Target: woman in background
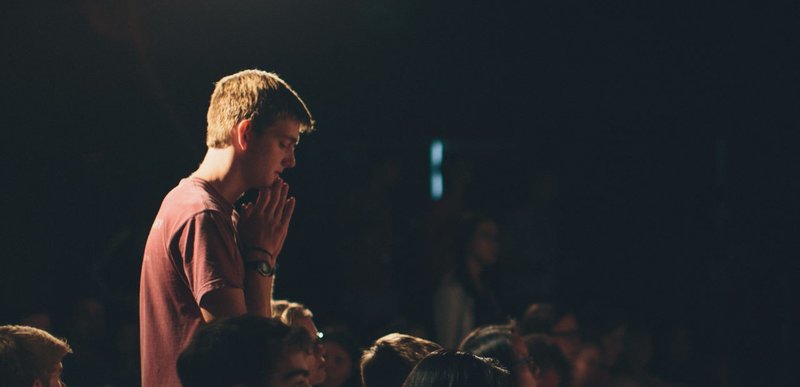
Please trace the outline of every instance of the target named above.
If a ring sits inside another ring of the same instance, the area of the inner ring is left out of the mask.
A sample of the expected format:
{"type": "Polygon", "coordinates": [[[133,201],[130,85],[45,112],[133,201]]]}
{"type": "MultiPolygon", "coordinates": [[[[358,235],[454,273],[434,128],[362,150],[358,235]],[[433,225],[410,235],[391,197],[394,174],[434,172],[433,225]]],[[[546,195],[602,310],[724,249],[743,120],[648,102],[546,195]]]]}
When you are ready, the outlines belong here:
{"type": "Polygon", "coordinates": [[[455,243],[457,264],[455,268],[445,275],[434,294],[433,301],[433,311],[435,331],[438,342],[445,348],[453,349],[470,332],[477,326],[503,322],[505,318],[491,290],[487,287],[482,278],[485,269],[495,264],[498,256],[498,240],[499,232],[497,224],[492,218],[478,214],[468,214],[461,218],[456,234],[455,243]]]}

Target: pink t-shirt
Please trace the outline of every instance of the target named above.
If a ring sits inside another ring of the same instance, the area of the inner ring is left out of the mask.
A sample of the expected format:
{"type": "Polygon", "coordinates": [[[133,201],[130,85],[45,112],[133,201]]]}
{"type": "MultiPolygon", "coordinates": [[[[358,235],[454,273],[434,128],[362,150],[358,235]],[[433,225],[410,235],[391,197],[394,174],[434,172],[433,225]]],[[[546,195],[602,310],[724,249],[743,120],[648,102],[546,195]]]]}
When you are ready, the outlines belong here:
{"type": "Polygon", "coordinates": [[[140,283],[140,329],[142,386],[181,386],[176,371],[176,362],[180,353],[203,322],[200,306],[203,297],[210,291],[221,288],[236,288],[243,289],[244,273],[243,261],[237,247],[237,235],[233,207],[208,182],[195,178],[183,179],[165,198],[153,224],[145,248],[140,283]]]}

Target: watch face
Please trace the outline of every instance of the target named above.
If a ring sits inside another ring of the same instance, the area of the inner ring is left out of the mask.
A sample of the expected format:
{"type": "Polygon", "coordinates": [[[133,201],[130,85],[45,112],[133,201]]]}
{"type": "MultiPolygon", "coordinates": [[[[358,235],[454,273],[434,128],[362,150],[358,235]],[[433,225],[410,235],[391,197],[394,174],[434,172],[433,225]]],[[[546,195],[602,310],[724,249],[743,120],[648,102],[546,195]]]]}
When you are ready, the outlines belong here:
{"type": "Polygon", "coordinates": [[[261,261],[258,266],[258,270],[262,275],[267,276],[271,276],[274,272],[272,267],[265,261],[261,261]]]}
{"type": "Polygon", "coordinates": [[[274,267],[270,266],[268,262],[264,261],[251,261],[246,264],[246,268],[256,270],[260,275],[268,277],[274,275],[275,271],[274,267]]]}

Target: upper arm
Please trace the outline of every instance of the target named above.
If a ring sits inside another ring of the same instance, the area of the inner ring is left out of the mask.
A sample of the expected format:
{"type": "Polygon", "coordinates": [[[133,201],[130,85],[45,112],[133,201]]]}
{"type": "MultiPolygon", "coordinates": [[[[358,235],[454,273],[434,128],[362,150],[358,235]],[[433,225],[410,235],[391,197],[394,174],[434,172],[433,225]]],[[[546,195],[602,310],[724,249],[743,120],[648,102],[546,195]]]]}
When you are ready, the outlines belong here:
{"type": "Polygon", "coordinates": [[[200,306],[203,318],[205,322],[210,322],[217,318],[238,316],[247,313],[243,289],[231,288],[219,288],[210,291],[203,296],[200,302],[200,306]]]}
{"type": "Polygon", "coordinates": [[[187,284],[201,310],[204,320],[208,322],[216,318],[240,315],[246,312],[244,297],[244,270],[231,227],[222,216],[212,211],[205,211],[195,215],[186,225],[182,233],[180,242],[183,259],[183,269],[187,284]]]}

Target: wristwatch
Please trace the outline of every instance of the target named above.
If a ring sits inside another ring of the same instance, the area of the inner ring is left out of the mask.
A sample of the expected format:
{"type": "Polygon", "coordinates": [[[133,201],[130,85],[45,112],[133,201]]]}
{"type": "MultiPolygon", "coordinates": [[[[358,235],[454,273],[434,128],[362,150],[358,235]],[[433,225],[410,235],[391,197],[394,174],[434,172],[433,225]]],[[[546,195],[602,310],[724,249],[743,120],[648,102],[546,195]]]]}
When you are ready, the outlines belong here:
{"type": "Polygon", "coordinates": [[[248,270],[256,270],[260,274],[265,277],[270,277],[274,276],[277,268],[270,265],[267,261],[263,260],[254,260],[250,261],[245,261],[245,268],[248,270]]]}

